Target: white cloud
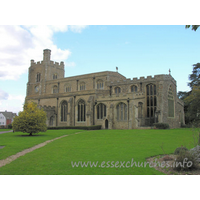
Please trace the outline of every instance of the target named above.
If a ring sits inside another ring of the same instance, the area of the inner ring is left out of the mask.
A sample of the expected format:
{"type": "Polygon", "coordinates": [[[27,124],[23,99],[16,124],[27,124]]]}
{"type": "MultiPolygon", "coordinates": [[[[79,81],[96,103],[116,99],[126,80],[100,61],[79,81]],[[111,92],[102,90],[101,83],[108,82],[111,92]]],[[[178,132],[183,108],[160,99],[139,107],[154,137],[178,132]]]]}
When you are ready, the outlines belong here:
{"type": "Polygon", "coordinates": [[[86,28],[88,26],[84,25],[70,25],[70,27],[71,31],[79,33],[83,31],[82,30],[86,28]]]}
{"type": "Polygon", "coordinates": [[[0,100],[7,100],[9,96],[9,94],[4,91],[0,89],[0,100]]]}
{"type": "Polygon", "coordinates": [[[66,62],[65,65],[67,67],[75,67],[76,66],[75,62],[66,62]]]}
{"type": "Polygon", "coordinates": [[[36,61],[42,60],[43,53],[43,49],[47,48],[52,50],[52,54],[51,59],[57,61],[65,61],[69,57],[71,53],[69,49],[60,49],[57,45],[53,43],[53,36],[55,32],[65,32],[69,30],[79,33],[87,26],[75,26],[55,25],[49,26],[45,25],[43,26],[0,26],[0,59],[0,80],[12,79],[15,80],[19,78],[21,74],[26,73],[30,64],[30,60],[33,59],[36,61]]]}
{"type": "Polygon", "coordinates": [[[23,110],[23,105],[25,100],[25,96],[21,95],[8,95],[7,93],[7,98],[1,99],[0,100],[0,111],[4,111],[6,110],[11,112],[18,113],[18,112],[23,110]]]}

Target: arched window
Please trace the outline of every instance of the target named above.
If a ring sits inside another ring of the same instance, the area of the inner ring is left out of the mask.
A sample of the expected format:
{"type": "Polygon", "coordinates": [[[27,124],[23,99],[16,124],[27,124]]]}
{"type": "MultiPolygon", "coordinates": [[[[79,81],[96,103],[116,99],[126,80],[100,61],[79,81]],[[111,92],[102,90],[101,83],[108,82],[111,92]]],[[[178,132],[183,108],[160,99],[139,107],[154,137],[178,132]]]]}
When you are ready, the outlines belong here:
{"type": "Polygon", "coordinates": [[[97,105],[97,119],[103,119],[103,117],[106,117],[106,105],[101,103],[97,105]]]}
{"type": "Polygon", "coordinates": [[[40,82],[41,78],[41,73],[37,73],[36,80],[36,82],[40,82]]]}
{"type": "Polygon", "coordinates": [[[117,119],[118,121],[122,121],[127,120],[127,105],[126,104],[121,102],[121,103],[118,104],[116,108],[117,110],[117,119]]]}
{"type": "Polygon", "coordinates": [[[168,117],[174,117],[174,94],[171,84],[168,91],[168,117]]]}
{"type": "Polygon", "coordinates": [[[131,92],[137,92],[137,86],[133,85],[131,87],[131,92]]]}
{"type": "Polygon", "coordinates": [[[52,126],[53,126],[54,117],[52,115],[50,118],[49,125],[52,126]]]}
{"type": "Polygon", "coordinates": [[[80,91],[83,90],[85,90],[85,83],[83,82],[81,83],[80,84],[80,91]]]}
{"type": "Polygon", "coordinates": [[[117,94],[121,93],[121,88],[120,87],[116,87],[115,90],[115,94],[117,94]]]}
{"type": "Polygon", "coordinates": [[[67,92],[71,92],[71,86],[67,86],[65,91],[67,92]]]}
{"type": "Polygon", "coordinates": [[[53,79],[57,79],[57,74],[53,74],[53,79]]]}
{"type": "Polygon", "coordinates": [[[98,80],[97,83],[97,89],[103,89],[103,81],[102,80],[98,80]]]}
{"type": "Polygon", "coordinates": [[[80,122],[85,121],[86,117],[86,108],[85,101],[81,99],[80,101],[79,99],[78,106],[78,121],[80,122]]]}
{"type": "Polygon", "coordinates": [[[56,93],[58,93],[58,86],[54,85],[53,87],[53,91],[54,95],[56,93]]]}
{"type": "Polygon", "coordinates": [[[68,106],[67,105],[67,101],[63,101],[61,105],[61,121],[63,122],[67,121],[67,112],[68,106]]]}
{"type": "Polygon", "coordinates": [[[156,85],[152,84],[150,84],[146,86],[147,98],[147,116],[148,118],[152,118],[156,116],[155,115],[157,105],[156,90],[156,85]]]}

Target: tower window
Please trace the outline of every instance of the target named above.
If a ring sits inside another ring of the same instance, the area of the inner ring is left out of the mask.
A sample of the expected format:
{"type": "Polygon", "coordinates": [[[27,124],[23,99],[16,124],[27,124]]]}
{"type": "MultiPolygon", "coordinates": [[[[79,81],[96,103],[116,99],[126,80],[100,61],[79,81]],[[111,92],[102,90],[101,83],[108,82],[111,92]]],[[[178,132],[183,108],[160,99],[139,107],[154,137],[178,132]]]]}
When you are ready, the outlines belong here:
{"type": "Polygon", "coordinates": [[[36,80],[36,82],[40,82],[41,78],[41,73],[37,73],[36,80]]]}

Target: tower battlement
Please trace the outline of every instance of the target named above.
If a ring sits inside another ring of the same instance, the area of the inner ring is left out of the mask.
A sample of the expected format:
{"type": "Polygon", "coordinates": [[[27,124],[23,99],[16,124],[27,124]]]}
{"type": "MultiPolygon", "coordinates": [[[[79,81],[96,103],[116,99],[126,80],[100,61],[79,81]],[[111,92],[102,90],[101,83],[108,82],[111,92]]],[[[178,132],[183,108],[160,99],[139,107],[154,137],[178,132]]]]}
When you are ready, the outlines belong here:
{"type": "Polygon", "coordinates": [[[40,61],[35,62],[32,58],[31,63],[31,67],[40,66],[42,66],[44,64],[49,64],[50,66],[59,67],[63,68],[64,70],[64,63],[62,60],[59,64],[59,62],[55,62],[50,60],[51,56],[51,50],[47,49],[43,50],[43,59],[44,60],[40,61]]]}

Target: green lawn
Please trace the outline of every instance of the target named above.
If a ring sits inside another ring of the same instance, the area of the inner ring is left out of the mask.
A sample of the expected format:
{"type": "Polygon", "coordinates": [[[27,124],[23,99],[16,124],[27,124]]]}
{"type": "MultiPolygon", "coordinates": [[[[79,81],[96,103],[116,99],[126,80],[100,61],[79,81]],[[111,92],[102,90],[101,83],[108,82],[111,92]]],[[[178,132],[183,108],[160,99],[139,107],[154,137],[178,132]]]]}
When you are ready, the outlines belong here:
{"type": "MultiPolygon", "coordinates": [[[[0,174],[95,174],[105,174],[109,175],[116,174],[136,174],[140,175],[149,174],[163,174],[150,167],[132,167],[128,164],[129,167],[112,167],[110,162],[110,167],[105,163],[113,161],[115,165],[117,161],[127,162],[132,160],[132,158],[137,162],[144,162],[147,157],[166,153],[167,154],[173,153],[176,148],[182,145],[191,148],[194,146],[193,141],[193,133],[191,129],[183,129],[157,130],[151,129],[149,130],[103,130],[87,131],[54,141],[41,148],[36,150],[21,157],[9,164],[1,168],[0,169],[0,174]],[[97,167],[72,167],[71,162],[76,162],[81,161],[85,162],[89,161],[98,163],[97,167]],[[104,160],[105,162],[104,167],[98,167],[104,160]],[[163,147],[164,153],[161,147],[163,147]]],[[[51,131],[47,131],[43,136],[23,138],[10,133],[10,140],[12,137],[12,142],[9,142],[7,137],[7,145],[14,146],[18,149],[22,145],[24,146],[29,140],[29,145],[44,142],[42,141],[38,141],[51,136],[51,131]],[[16,145],[16,139],[20,145],[16,145]]],[[[59,130],[53,132],[57,137],[69,131],[78,132],[73,130],[59,130]]],[[[4,145],[1,141],[1,134],[0,137],[0,145],[4,145]]],[[[5,148],[0,150],[0,152],[4,151],[7,152],[5,148]]],[[[12,149],[12,147],[9,151],[9,155],[12,149]]]]}
{"type": "Polygon", "coordinates": [[[73,134],[74,133],[83,131],[84,130],[79,130],[74,129],[70,130],[58,130],[60,131],[52,130],[48,130],[47,132],[43,133],[34,134],[33,136],[29,136],[29,134],[18,132],[14,132],[0,134],[0,146],[6,146],[2,149],[0,149],[0,159],[4,159],[21,151],[28,148],[33,147],[33,146],[51,139],[62,136],[63,135],[73,134]]]}
{"type": "Polygon", "coordinates": [[[0,129],[0,132],[9,131],[12,129],[0,129]]]}

